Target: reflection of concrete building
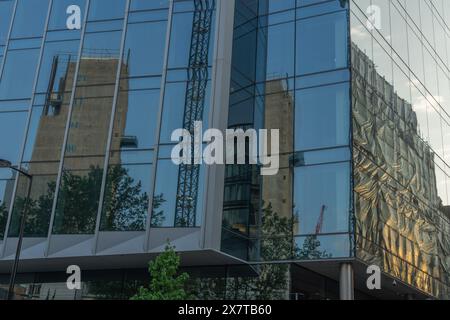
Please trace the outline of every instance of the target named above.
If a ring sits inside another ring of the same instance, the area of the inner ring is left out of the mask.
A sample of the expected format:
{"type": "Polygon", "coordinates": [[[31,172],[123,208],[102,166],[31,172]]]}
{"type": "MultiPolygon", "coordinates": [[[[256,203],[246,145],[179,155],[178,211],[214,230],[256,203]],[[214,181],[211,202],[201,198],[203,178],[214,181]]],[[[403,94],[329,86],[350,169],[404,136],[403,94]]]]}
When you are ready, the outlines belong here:
{"type": "MultiPolygon", "coordinates": [[[[78,176],[87,175],[93,167],[104,168],[104,157],[109,135],[109,126],[112,110],[118,59],[113,57],[89,57],[81,60],[69,128],[69,133],[64,158],[64,168],[78,176]]],[[[56,183],[60,157],[67,121],[76,65],[67,55],[54,57],[49,80],[48,90],[44,107],[35,109],[37,113],[38,119],[34,141],[28,141],[31,156],[30,161],[27,165],[28,172],[34,176],[31,192],[31,198],[37,200],[43,195],[49,195],[54,191],[49,188],[56,183]]],[[[128,105],[128,81],[124,79],[121,83],[121,89],[118,99],[111,142],[111,150],[119,150],[125,142],[128,146],[133,143],[137,148],[137,141],[131,137],[124,137],[128,105]]],[[[28,185],[28,179],[19,179],[16,199],[25,197],[28,185]]],[[[113,165],[121,163],[120,152],[111,152],[109,163],[113,165]]],[[[17,234],[19,221],[16,217],[12,222],[10,230],[12,234],[17,234]]],[[[127,65],[122,65],[123,74],[127,76],[127,65]]],[[[40,209],[44,212],[51,209],[40,209]]],[[[50,217],[50,212],[44,213],[50,217]]]]}
{"type": "MultiPolygon", "coordinates": [[[[91,166],[103,168],[104,162],[103,154],[106,148],[109,132],[109,120],[111,116],[118,58],[94,58],[82,58],[80,65],[79,76],[76,89],[71,121],[69,127],[69,137],[65,152],[65,167],[79,174],[83,171],[87,172],[91,166]],[[99,150],[99,146],[104,146],[104,150],[99,150]]],[[[59,162],[55,160],[60,158],[68,115],[76,63],[67,59],[67,56],[54,57],[46,102],[39,119],[36,131],[36,136],[32,149],[31,159],[28,168],[29,173],[37,176],[33,183],[32,194],[41,195],[50,183],[55,181],[59,166],[59,162]]],[[[130,137],[124,137],[125,127],[128,108],[127,81],[121,81],[121,91],[118,101],[111,143],[111,150],[119,150],[124,142],[138,144],[130,137]]],[[[120,156],[119,152],[112,152],[110,159],[110,164],[120,164],[120,156]]],[[[25,195],[27,181],[22,181],[18,191],[18,195],[25,195]]],[[[126,66],[122,66],[123,71],[126,75],[126,66]]]]}
{"type": "MultiPolygon", "coordinates": [[[[265,113],[265,129],[276,129],[280,130],[279,153],[280,151],[280,171],[277,175],[263,177],[262,188],[263,189],[262,196],[265,202],[270,203],[274,211],[283,217],[289,218],[292,214],[292,205],[293,201],[292,197],[293,187],[293,168],[289,163],[293,151],[294,141],[294,123],[293,119],[294,115],[294,100],[291,92],[288,91],[287,85],[287,81],[281,80],[273,80],[266,83],[265,113]]],[[[268,144],[270,151],[270,138],[268,144]]]]}
{"type": "MultiPolygon", "coordinates": [[[[106,147],[110,122],[100,120],[111,118],[111,108],[113,99],[117,64],[118,58],[83,58],[80,64],[79,77],[76,90],[72,117],[69,130],[69,139],[66,150],[66,158],[84,156],[96,157],[103,155],[103,150],[98,149],[99,145],[106,147]]],[[[73,79],[76,63],[72,62],[62,68],[67,68],[66,74],[60,80],[59,91],[50,93],[38,126],[31,162],[41,162],[45,160],[58,159],[60,155],[62,142],[68,114],[68,106],[70,102],[73,79]]],[[[119,150],[123,139],[128,105],[126,88],[122,88],[117,109],[111,146],[112,150],[119,150]]],[[[88,159],[89,164],[102,166],[104,162],[100,159],[96,160],[88,159]]],[[[112,156],[111,162],[117,164],[120,160],[112,156]]],[[[86,168],[81,163],[73,167],[86,168]]],[[[122,81],[121,85],[126,85],[127,81],[122,81]]],[[[82,162],[83,158],[75,161],[82,162]]]]}

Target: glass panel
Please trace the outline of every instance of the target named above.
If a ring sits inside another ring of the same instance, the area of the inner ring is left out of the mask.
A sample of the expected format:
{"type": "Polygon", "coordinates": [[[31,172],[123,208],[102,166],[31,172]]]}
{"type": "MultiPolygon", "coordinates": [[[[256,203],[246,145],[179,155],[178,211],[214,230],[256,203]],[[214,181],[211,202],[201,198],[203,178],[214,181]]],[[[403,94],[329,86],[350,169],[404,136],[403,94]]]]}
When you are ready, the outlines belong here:
{"type": "Polygon", "coordinates": [[[348,58],[347,53],[347,16],[346,11],[300,20],[297,23],[297,34],[296,47],[297,63],[297,74],[305,74],[346,67],[348,58]]]}
{"type": "Polygon", "coordinates": [[[340,163],[296,168],[294,174],[294,214],[297,222],[294,226],[294,234],[317,234],[326,233],[347,232],[349,227],[350,203],[350,167],[348,163],[340,163]]]}
{"type": "MultiPolygon", "coordinates": [[[[5,44],[8,34],[10,26],[11,21],[14,2],[13,0],[8,0],[10,1],[0,1],[0,46],[5,44]]],[[[0,62],[1,64],[1,60],[0,58],[0,62]]]]}
{"type": "Polygon", "coordinates": [[[53,231],[54,234],[90,234],[94,233],[98,207],[100,191],[103,173],[104,157],[84,157],[80,158],[74,157],[68,157],[65,160],[61,183],[58,197],[57,206],[53,231]]]}
{"type": "Polygon", "coordinates": [[[295,36],[295,25],[294,22],[271,26],[267,30],[267,78],[269,79],[290,77],[294,76],[295,36]]]}
{"type": "MultiPolygon", "coordinates": [[[[160,90],[138,90],[134,91],[121,91],[119,96],[118,105],[116,109],[114,133],[119,136],[114,136],[114,144],[110,147],[114,150],[148,149],[154,147],[155,141],[156,128],[158,120],[158,115],[160,95],[160,90]]],[[[122,85],[121,88],[124,89],[126,80],[121,80],[122,85]]]]}
{"type": "Polygon", "coordinates": [[[127,76],[132,77],[137,76],[160,75],[162,72],[167,23],[166,21],[160,21],[156,22],[147,22],[143,23],[129,24],[128,27],[124,55],[124,61],[127,65],[127,74],[122,73],[122,78],[127,76]]]}
{"type": "Polygon", "coordinates": [[[296,95],[295,128],[295,150],[302,150],[315,149],[345,145],[349,145],[350,129],[350,123],[349,114],[350,110],[349,91],[349,84],[340,84],[338,85],[319,87],[297,91],[296,95]]]}
{"type": "Polygon", "coordinates": [[[179,14],[174,14],[173,19],[173,24],[171,32],[170,48],[169,57],[169,67],[174,68],[187,68],[189,61],[189,52],[191,41],[193,14],[191,13],[181,13],[179,14]]]}
{"type": "Polygon", "coordinates": [[[26,99],[31,97],[34,78],[40,50],[38,49],[30,49],[26,50],[15,50],[9,51],[6,57],[4,68],[0,84],[0,100],[26,99]],[[19,82],[21,85],[17,85],[19,82]]]}
{"type": "Polygon", "coordinates": [[[12,195],[15,181],[15,175],[12,174],[13,170],[1,168],[0,171],[0,240],[2,240],[4,236],[11,200],[12,195]]]}
{"type": "MultiPolygon", "coordinates": [[[[120,161],[117,157],[118,153],[113,152],[111,155],[108,173],[103,211],[102,215],[101,226],[102,231],[144,231],[148,214],[148,207],[150,188],[151,170],[152,166],[148,163],[128,164],[124,156],[120,161]],[[118,162],[120,164],[113,164],[118,162]]],[[[152,153],[144,155],[148,162],[152,160],[152,153]]]]}
{"type": "MultiPolygon", "coordinates": [[[[31,163],[21,166],[24,170],[33,176],[33,180],[30,192],[30,199],[31,199],[27,213],[24,234],[25,237],[47,237],[55,190],[58,167],[58,161],[53,163],[31,163]]],[[[29,182],[27,178],[21,176],[18,183],[9,233],[9,237],[18,237],[20,226],[20,217],[25,209],[29,182]]]]}
{"type": "Polygon", "coordinates": [[[103,20],[110,19],[120,19],[124,17],[125,8],[126,0],[91,0],[90,5],[88,17],[89,21],[103,20]]]}
{"type": "MultiPolygon", "coordinates": [[[[58,197],[55,221],[53,232],[59,234],[85,234],[94,232],[102,180],[104,160],[108,138],[118,63],[121,35],[121,31],[94,33],[86,34],[85,39],[78,78],[64,161],[64,166],[60,190],[58,197]]],[[[119,146],[123,135],[121,131],[124,127],[115,123],[112,139],[112,146],[119,146]]],[[[116,117],[115,122],[123,119],[116,117]]],[[[120,111],[122,106],[118,106],[120,111]]]]}
{"type": "Polygon", "coordinates": [[[67,29],[67,20],[69,16],[67,13],[67,8],[72,5],[76,5],[80,7],[81,11],[81,17],[83,20],[85,10],[86,0],[58,0],[53,2],[50,17],[49,25],[48,29],[50,30],[67,29]]]}
{"type": "Polygon", "coordinates": [[[43,35],[44,31],[45,23],[48,10],[49,0],[35,0],[31,6],[28,0],[18,0],[15,18],[11,36],[13,38],[24,38],[39,37],[43,35]]]}
{"type": "Polygon", "coordinates": [[[26,129],[27,113],[25,112],[0,112],[0,158],[5,159],[12,162],[12,163],[17,164],[19,160],[20,152],[23,142],[23,137],[26,129]]]}
{"type": "Polygon", "coordinates": [[[295,241],[296,250],[294,258],[302,260],[308,260],[327,259],[338,258],[351,257],[350,236],[349,234],[342,234],[338,235],[315,235],[300,237],[296,237],[295,241]]]}
{"type": "Polygon", "coordinates": [[[175,224],[175,207],[177,194],[178,174],[179,166],[173,164],[171,160],[160,160],[157,167],[156,186],[153,198],[153,207],[151,221],[151,227],[173,227],[175,224]]]}

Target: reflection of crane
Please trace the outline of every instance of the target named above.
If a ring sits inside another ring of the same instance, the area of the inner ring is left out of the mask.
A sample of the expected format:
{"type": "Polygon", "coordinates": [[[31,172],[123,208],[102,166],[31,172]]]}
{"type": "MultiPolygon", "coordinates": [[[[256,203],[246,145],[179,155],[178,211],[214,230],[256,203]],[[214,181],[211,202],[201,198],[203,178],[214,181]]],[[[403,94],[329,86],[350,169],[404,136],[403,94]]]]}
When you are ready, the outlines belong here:
{"type": "MultiPolygon", "coordinates": [[[[208,83],[208,57],[212,27],[213,17],[213,11],[215,7],[215,0],[194,0],[194,5],[193,24],[190,49],[188,72],[188,77],[185,101],[185,106],[183,122],[183,127],[189,131],[192,136],[194,133],[194,121],[202,121],[205,102],[207,85],[208,83]]],[[[182,164],[179,168],[178,187],[176,203],[175,222],[175,226],[184,227],[195,226],[199,179],[200,169],[199,165],[194,165],[182,164]]],[[[191,161],[193,161],[194,151],[194,146],[192,146],[191,155],[191,161]]]]}
{"type": "Polygon", "coordinates": [[[322,233],[323,222],[324,216],[325,211],[327,207],[324,205],[322,205],[322,206],[319,218],[317,222],[315,233],[316,235],[322,233]]]}

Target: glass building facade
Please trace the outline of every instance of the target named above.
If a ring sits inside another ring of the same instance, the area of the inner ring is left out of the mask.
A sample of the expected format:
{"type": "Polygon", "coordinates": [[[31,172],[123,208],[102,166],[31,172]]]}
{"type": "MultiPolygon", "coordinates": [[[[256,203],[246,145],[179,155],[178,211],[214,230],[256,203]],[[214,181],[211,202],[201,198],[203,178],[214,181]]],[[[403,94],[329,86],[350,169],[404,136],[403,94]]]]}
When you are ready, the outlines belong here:
{"type": "MultiPolygon", "coordinates": [[[[449,298],[450,288],[450,1],[442,0],[33,0],[0,0],[0,156],[33,175],[30,206],[25,226],[25,255],[31,266],[33,259],[89,256],[93,261],[89,268],[96,269],[95,256],[118,256],[110,268],[121,269],[102,278],[93,271],[85,288],[73,298],[124,298],[147,278],[141,273],[150,255],[160,251],[169,237],[182,253],[212,250],[232,259],[214,263],[209,256],[198,261],[186,254],[190,264],[204,267],[189,272],[207,280],[191,284],[200,298],[207,291],[217,298],[339,298],[339,265],[351,263],[355,272],[355,297],[367,298],[377,295],[366,290],[365,266],[378,265],[386,278],[401,282],[402,296],[449,298]],[[203,121],[203,129],[280,129],[279,155],[280,169],[275,176],[262,176],[260,164],[212,166],[202,165],[176,165],[171,161],[173,131],[182,127],[192,133],[194,121],[203,121]],[[66,27],[74,5],[80,8],[81,27],[71,30],[66,27]],[[119,261],[126,253],[143,258],[131,267],[119,261]],[[274,283],[267,284],[268,275],[273,275],[274,283]]],[[[13,258],[29,181],[6,168],[0,169],[0,294],[5,274],[1,262],[13,258]]],[[[51,291],[63,277],[58,272],[51,278],[28,267],[22,276],[21,296],[35,298],[51,297],[51,291]]],[[[62,289],[61,298],[72,295],[62,289]]]]}
{"type": "MultiPolygon", "coordinates": [[[[190,71],[190,46],[195,5],[193,1],[177,1],[169,5],[169,1],[94,1],[42,1],[32,5],[27,1],[1,1],[2,23],[2,50],[1,115],[2,157],[28,170],[34,177],[31,193],[33,201],[26,232],[27,237],[45,237],[52,234],[93,234],[97,231],[144,231],[148,223],[153,227],[175,227],[178,223],[175,214],[175,202],[179,170],[170,162],[171,134],[174,129],[183,127],[183,112],[188,98],[187,87],[192,78],[190,71]],[[77,5],[81,10],[83,24],[81,30],[66,30],[66,9],[71,5],[77,5]]],[[[26,193],[26,179],[16,181],[5,168],[2,174],[2,209],[0,234],[14,236],[18,233],[18,219],[26,193]],[[9,218],[7,211],[11,206],[13,211],[9,218]]],[[[198,120],[206,119],[208,114],[208,97],[210,93],[210,61],[206,52],[203,94],[203,111],[198,120]]],[[[212,44],[214,35],[214,2],[201,13],[210,19],[211,29],[207,31],[208,42],[212,44]]],[[[201,211],[196,217],[184,227],[197,227],[201,222],[201,211]]],[[[202,188],[200,184],[196,201],[201,202],[202,188]]]]}
{"type": "Polygon", "coordinates": [[[381,266],[385,271],[434,296],[449,298],[449,279],[448,269],[450,217],[449,213],[450,163],[449,153],[450,141],[450,71],[450,3],[446,1],[351,1],[352,70],[353,80],[352,100],[353,118],[354,183],[356,223],[356,253],[358,258],[381,266]],[[371,16],[378,17],[375,23],[371,16]]]}
{"type": "Polygon", "coordinates": [[[258,166],[228,166],[226,170],[222,238],[222,249],[241,258],[256,261],[265,260],[339,258],[352,256],[350,219],[352,208],[350,187],[351,173],[350,90],[348,6],[339,1],[236,1],[228,128],[250,128],[280,129],[280,170],[276,176],[260,176],[258,166]],[[284,239],[284,249],[280,243],[277,251],[271,248],[279,239],[284,239]],[[265,228],[273,223],[278,224],[277,229],[265,228]]]}

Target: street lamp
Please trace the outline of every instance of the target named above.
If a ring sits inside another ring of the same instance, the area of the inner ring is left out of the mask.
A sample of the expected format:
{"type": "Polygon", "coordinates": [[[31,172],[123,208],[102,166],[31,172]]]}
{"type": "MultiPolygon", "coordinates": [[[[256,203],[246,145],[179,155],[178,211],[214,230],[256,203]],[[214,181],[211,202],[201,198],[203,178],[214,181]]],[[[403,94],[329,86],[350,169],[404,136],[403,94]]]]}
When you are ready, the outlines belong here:
{"type": "Polygon", "coordinates": [[[8,168],[21,174],[25,176],[29,180],[26,200],[24,208],[22,212],[20,226],[18,243],[17,245],[15,258],[11,274],[8,293],[8,300],[11,300],[13,298],[14,292],[15,281],[17,273],[24,234],[25,225],[26,217],[28,212],[30,199],[30,195],[33,177],[31,175],[19,168],[12,166],[11,162],[0,158],[0,168],[8,168]]]}

